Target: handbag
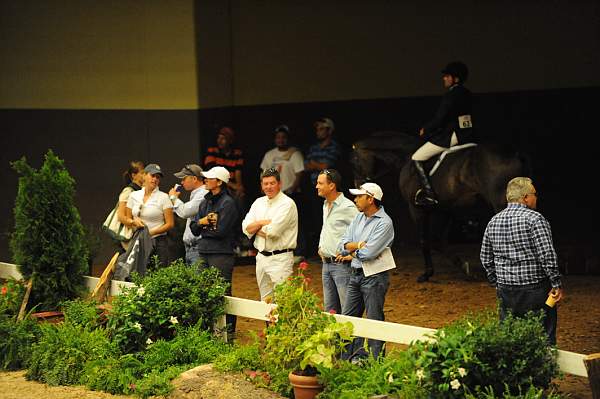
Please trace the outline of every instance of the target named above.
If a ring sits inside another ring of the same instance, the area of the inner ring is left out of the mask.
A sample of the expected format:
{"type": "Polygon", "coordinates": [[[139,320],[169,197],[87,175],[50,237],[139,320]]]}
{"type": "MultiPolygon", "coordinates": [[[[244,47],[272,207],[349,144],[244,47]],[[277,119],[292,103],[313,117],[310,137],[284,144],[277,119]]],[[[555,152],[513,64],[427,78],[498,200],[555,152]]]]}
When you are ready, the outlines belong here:
{"type": "Polygon", "coordinates": [[[133,234],[133,229],[121,223],[118,219],[118,212],[119,202],[115,207],[109,214],[103,224],[102,229],[108,233],[112,238],[118,241],[128,241],[132,238],[133,234]]]}

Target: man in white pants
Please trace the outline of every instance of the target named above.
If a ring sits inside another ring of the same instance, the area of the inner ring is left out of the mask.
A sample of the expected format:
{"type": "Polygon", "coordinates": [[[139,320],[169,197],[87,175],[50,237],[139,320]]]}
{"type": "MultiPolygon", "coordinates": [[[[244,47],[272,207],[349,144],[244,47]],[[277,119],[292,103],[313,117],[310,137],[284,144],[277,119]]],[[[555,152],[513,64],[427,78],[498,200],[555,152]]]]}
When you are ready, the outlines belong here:
{"type": "Polygon", "coordinates": [[[270,168],[263,171],[260,178],[261,188],[265,195],[256,199],[242,222],[242,230],[250,240],[254,236],[254,245],[258,252],[256,256],[256,275],[262,302],[271,296],[275,285],[283,281],[292,274],[294,261],[293,252],[296,247],[298,224],[298,215],[296,206],[293,200],[281,191],[280,175],[276,168],[270,168]]]}

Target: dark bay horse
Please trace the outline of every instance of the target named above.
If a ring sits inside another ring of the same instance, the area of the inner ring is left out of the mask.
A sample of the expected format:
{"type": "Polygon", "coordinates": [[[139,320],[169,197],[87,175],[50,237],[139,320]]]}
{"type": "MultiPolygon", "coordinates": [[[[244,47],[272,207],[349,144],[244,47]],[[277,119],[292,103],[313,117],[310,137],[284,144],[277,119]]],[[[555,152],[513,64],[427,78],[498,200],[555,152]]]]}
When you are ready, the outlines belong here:
{"type": "MultiPolygon", "coordinates": [[[[434,267],[432,259],[432,249],[437,249],[443,253],[446,248],[451,219],[482,202],[490,208],[490,215],[506,207],[505,189],[509,180],[517,176],[529,176],[529,163],[525,157],[510,149],[490,144],[483,144],[447,154],[444,159],[430,179],[434,190],[438,194],[439,204],[434,207],[428,208],[415,206],[414,201],[415,194],[420,186],[414,165],[410,160],[412,153],[424,142],[417,136],[403,133],[386,131],[374,133],[366,138],[354,143],[351,159],[356,187],[366,181],[379,181],[384,175],[392,173],[397,176],[401,196],[407,203],[410,215],[418,230],[425,266],[424,272],[417,280],[421,282],[427,281],[434,274],[434,267]]],[[[434,157],[426,163],[426,170],[430,170],[438,157],[434,157]]],[[[461,263],[459,258],[454,257],[455,263],[461,263]]]]}

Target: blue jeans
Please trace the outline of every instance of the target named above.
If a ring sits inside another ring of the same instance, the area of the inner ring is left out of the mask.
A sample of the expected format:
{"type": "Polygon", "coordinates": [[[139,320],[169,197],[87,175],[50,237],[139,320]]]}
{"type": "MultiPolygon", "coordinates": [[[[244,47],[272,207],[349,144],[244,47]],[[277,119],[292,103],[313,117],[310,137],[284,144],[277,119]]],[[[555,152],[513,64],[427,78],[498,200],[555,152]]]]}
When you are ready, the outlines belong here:
{"type": "Polygon", "coordinates": [[[551,285],[549,281],[544,281],[539,283],[520,286],[498,284],[497,289],[497,296],[500,301],[500,320],[504,320],[509,310],[515,317],[523,317],[528,311],[538,312],[544,310],[544,316],[542,323],[551,345],[556,345],[557,307],[548,307],[545,302],[551,289],[551,285]]]}
{"type": "Polygon", "coordinates": [[[200,255],[196,246],[187,244],[184,244],[185,248],[185,261],[187,265],[191,265],[195,263],[200,259],[200,255]]]}
{"type": "MultiPolygon", "coordinates": [[[[347,291],[346,295],[345,310],[342,314],[361,318],[366,309],[366,315],[368,319],[379,320],[384,321],[384,314],[383,310],[385,297],[389,284],[389,272],[385,271],[368,277],[364,276],[362,269],[352,269],[347,291]]],[[[346,351],[342,356],[343,359],[350,359],[353,357],[365,357],[368,355],[363,346],[364,339],[360,337],[356,337],[351,344],[347,346],[346,351]]],[[[375,359],[383,354],[383,341],[368,339],[368,348],[375,359]]]]}
{"type": "Polygon", "coordinates": [[[324,310],[329,311],[333,310],[338,314],[344,314],[347,288],[350,278],[350,264],[332,263],[323,262],[322,271],[323,294],[324,300],[324,310]]]}

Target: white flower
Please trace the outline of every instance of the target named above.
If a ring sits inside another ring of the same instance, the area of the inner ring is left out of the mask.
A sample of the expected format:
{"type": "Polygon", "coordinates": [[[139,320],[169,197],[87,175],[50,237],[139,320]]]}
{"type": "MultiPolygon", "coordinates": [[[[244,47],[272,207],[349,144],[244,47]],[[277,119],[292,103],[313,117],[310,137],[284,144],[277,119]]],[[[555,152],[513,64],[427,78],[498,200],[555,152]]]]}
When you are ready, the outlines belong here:
{"type": "Polygon", "coordinates": [[[422,369],[420,369],[416,371],[416,376],[418,380],[422,380],[424,377],[424,370],[422,369]]]}
{"type": "Polygon", "coordinates": [[[387,379],[389,383],[393,383],[394,379],[393,374],[393,372],[388,372],[387,375],[388,373],[387,379]]]}
{"type": "Polygon", "coordinates": [[[139,331],[141,331],[142,327],[142,325],[138,322],[137,322],[132,326],[135,328],[139,331]]]}
{"type": "Polygon", "coordinates": [[[439,333],[439,337],[441,338],[445,338],[445,331],[443,330],[442,329],[439,333]]]}
{"type": "Polygon", "coordinates": [[[177,317],[173,316],[170,317],[170,322],[173,324],[177,324],[178,322],[178,321],[177,317]]]}
{"type": "Polygon", "coordinates": [[[461,367],[462,368],[458,368],[458,372],[461,377],[462,377],[466,376],[467,372],[466,369],[465,369],[461,367]]]}
{"type": "Polygon", "coordinates": [[[455,379],[450,382],[451,387],[453,390],[457,390],[459,389],[461,385],[459,381],[456,379],[455,379]]]}
{"type": "Polygon", "coordinates": [[[140,296],[144,295],[145,291],[145,288],[142,286],[140,286],[137,290],[137,295],[140,296]]]}
{"type": "Polygon", "coordinates": [[[151,338],[149,338],[146,340],[146,344],[148,345],[151,345],[153,342],[151,338]]]}

